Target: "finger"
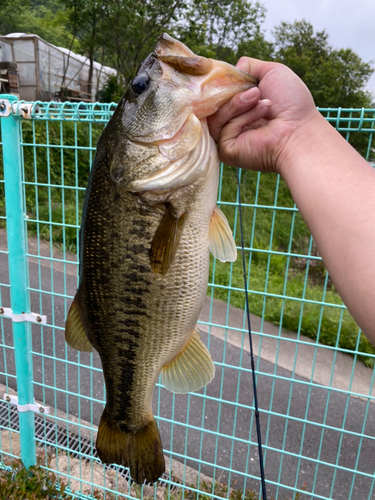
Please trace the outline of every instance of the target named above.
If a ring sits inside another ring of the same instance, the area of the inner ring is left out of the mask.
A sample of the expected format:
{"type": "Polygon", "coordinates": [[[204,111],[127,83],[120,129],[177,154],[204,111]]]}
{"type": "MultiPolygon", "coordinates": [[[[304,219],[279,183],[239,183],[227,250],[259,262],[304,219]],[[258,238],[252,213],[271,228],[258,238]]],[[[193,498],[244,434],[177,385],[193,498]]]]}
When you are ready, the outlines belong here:
{"type": "Polygon", "coordinates": [[[242,57],[237,61],[236,67],[252,75],[260,81],[261,81],[268,72],[276,67],[281,65],[279,63],[269,62],[262,61],[254,58],[246,57],[242,57]]]}
{"type": "Polygon", "coordinates": [[[252,88],[245,92],[236,95],[229,101],[219,108],[219,110],[208,118],[208,123],[211,135],[217,143],[222,128],[228,121],[246,112],[257,104],[260,98],[260,91],[256,88],[252,88]]]}
{"type": "Polygon", "coordinates": [[[271,101],[267,99],[258,102],[256,106],[247,112],[231,120],[222,128],[218,143],[219,143],[219,148],[221,160],[231,163],[231,159],[228,157],[232,154],[238,157],[238,152],[235,151],[236,146],[240,148],[240,141],[236,141],[244,131],[248,131],[258,121],[266,117],[271,106],[271,101]],[[225,155],[225,161],[223,158],[225,155]]]}
{"type": "Polygon", "coordinates": [[[256,122],[266,116],[269,110],[271,105],[271,101],[267,99],[258,102],[256,106],[247,112],[229,121],[226,125],[222,130],[219,138],[219,142],[222,143],[234,139],[240,135],[245,128],[247,129],[253,125],[256,122]]]}

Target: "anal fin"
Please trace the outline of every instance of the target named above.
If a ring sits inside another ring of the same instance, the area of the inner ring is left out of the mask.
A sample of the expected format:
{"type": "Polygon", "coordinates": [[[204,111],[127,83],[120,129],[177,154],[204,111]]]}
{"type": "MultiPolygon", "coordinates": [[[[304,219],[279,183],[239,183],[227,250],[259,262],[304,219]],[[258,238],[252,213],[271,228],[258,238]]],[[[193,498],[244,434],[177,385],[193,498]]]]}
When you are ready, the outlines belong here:
{"type": "Polygon", "coordinates": [[[76,296],[71,305],[67,318],[65,326],[65,339],[68,344],[73,348],[79,351],[92,352],[93,348],[88,338],[81,319],[79,309],[79,304],[76,296]]]}
{"type": "Polygon", "coordinates": [[[215,207],[210,223],[209,232],[209,249],[215,258],[216,258],[223,262],[234,262],[237,258],[237,251],[235,242],[230,227],[226,218],[222,211],[217,207],[215,207]]]}
{"type": "Polygon", "coordinates": [[[183,349],[168,365],[164,366],[161,372],[161,382],[168,390],[178,393],[184,393],[196,391],[207,385],[213,378],[215,374],[215,368],[210,353],[202,342],[198,333],[194,331],[188,343],[183,349]]]}
{"type": "Polygon", "coordinates": [[[163,218],[155,233],[151,246],[150,257],[151,270],[156,274],[165,275],[167,272],[172,262],[177,250],[182,234],[184,225],[186,220],[187,214],[183,214],[178,218],[174,217],[170,206],[165,213],[163,218]]]}

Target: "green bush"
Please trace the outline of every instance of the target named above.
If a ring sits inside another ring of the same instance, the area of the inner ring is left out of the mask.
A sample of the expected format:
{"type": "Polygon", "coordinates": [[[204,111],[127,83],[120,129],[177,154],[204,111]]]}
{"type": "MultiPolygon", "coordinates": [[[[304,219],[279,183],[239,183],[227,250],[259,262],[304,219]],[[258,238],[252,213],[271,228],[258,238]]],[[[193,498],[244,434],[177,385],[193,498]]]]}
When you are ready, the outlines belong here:
{"type": "MultiPolygon", "coordinates": [[[[23,150],[26,207],[26,212],[29,219],[37,222],[28,222],[28,231],[46,240],[51,240],[55,243],[64,245],[66,249],[73,252],[77,251],[78,229],[70,226],[80,226],[81,220],[81,213],[84,197],[84,190],[87,184],[90,168],[94,158],[96,145],[105,124],[94,124],[82,122],[40,122],[22,122],[22,135],[25,146],[23,150]]],[[[0,205],[5,202],[0,200],[0,205]]]]}
{"type": "MultiPolygon", "coordinates": [[[[231,500],[259,500],[259,493],[247,488],[244,492],[244,488],[237,489],[234,487],[228,488],[227,483],[216,481],[213,483],[203,481],[199,485],[199,496],[195,490],[183,489],[183,495],[179,490],[176,495],[170,496],[174,500],[179,500],[183,498],[187,500],[195,500],[199,498],[199,500],[211,500],[213,494],[218,498],[225,498],[231,500]]],[[[300,493],[298,492],[292,497],[296,500],[300,500],[300,493]]],[[[307,486],[305,482],[301,489],[306,492],[307,486]]],[[[198,489],[198,485],[194,485],[194,489],[198,489]]],[[[269,500],[275,500],[273,497],[269,500]]],[[[174,480],[178,482],[177,478],[174,480]]],[[[286,498],[285,498],[285,500],[291,500],[286,498]]]]}
{"type": "Polygon", "coordinates": [[[107,80],[103,88],[100,92],[100,101],[105,103],[118,102],[124,94],[126,90],[126,84],[124,78],[120,75],[110,75],[107,80]]]}
{"type": "Polygon", "coordinates": [[[71,498],[65,491],[66,485],[63,481],[58,482],[56,475],[41,466],[44,462],[43,457],[38,457],[37,465],[33,466],[28,469],[24,467],[21,459],[16,459],[9,463],[7,469],[0,469],[0,498],[3,500],[42,500],[65,499],[71,498]]]}

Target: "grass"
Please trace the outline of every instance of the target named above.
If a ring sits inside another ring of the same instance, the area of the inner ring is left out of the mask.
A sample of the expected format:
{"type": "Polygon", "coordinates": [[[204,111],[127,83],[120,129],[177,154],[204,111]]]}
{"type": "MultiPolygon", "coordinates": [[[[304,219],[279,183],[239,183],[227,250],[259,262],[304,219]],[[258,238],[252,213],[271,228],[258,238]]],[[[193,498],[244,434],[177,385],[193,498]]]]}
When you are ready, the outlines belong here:
{"type": "MultiPolygon", "coordinates": [[[[248,270],[248,285],[250,292],[250,309],[252,313],[262,317],[266,320],[318,340],[327,345],[360,352],[359,358],[369,367],[374,366],[375,349],[359,330],[352,317],[342,306],[342,302],[320,259],[317,249],[303,220],[296,210],[288,189],[282,179],[275,175],[243,171],[241,181],[241,197],[243,206],[244,232],[245,253],[248,270]]],[[[89,149],[95,146],[103,128],[103,124],[46,122],[22,122],[24,144],[23,152],[25,179],[25,211],[28,217],[28,233],[53,242],[71,252],[76,253],[84,191],[95,152],[89,149]],[[49,148],[44,147],[48,138],[49,148]]],[[[242,261],[240,257],[233,265],[211,262],[209,294],[213,290],[213,297],[227,302],[239,308],[244,308],[244,293],[230,288],[243,290],[242,261]]],[[[236,168],[223,167],[219,199],[222,208],[235,232],[237,244],[240,240],[239,218],[235,206],[230,204],[236,202],[237,184],[236,168]]],[[[0,192],[0,216],[5,214],[3,197],[0,192]]],[[[0,191],[5,189],[1,182],[0,191]]]]}
{"type": "MultiPolygon", "coordinates": [[[[20,459],[5,459],[4,468],[0,468],[0,492],[2,500],[41,500],[68,499],[72,498],[67,488],[68,484],[66,480],[58,480],[58,472],[53,472],[45,467],[50,467],[51,457],[42,454],[37,457],[36,465],[26,469],[20,459]]],[[[249,489],[228,488],[226,483],[219,481],[213,483],[204,481],[199,484],[186,485],[170,490],[164,487],[156,489],[157,484],[153,487],[148,486],[144,488],[133,483],[129,492],[131,497],[148,500],[154,499],[191,500],[211,500],[215,498],[225,498],[229,500],[259,500],[259,493],[249,489]]],[[[94,489],[90,496],[84,495],[84,498],[96,500],[113,500],[126,497],[122,494],[113,494],[98,487],[94,489]]],[[[293,496],[293,500],[298,500],[301,493],[297,493],[293,496]]],[[[172,479],[174,483],[179,484],[179,479],[173,476],[172,479]]],[[[282,500],[291,500],[289,497],[282,500]]],[[[301,489],[306,490],[306,485],[301,489]]]]}
{"type": "Polygon", "coordinates": [[[53,473],[40,466],[44,463],[44,457],[38,457],[36,465],[26,469],[20,459],[6,460],[5,464],[6,468],[0,468],[0,498],[4,500],[42,500],[65,499],[67,500],[72,497],[65,492],[66,487],[66,483],[62,482],[58,482],[56,474],[53,473]]]}
{"type": "MultiPolygon", "coordinates": [[[[178,490],[175,494],[171,495],[172,500],[211,500],[215,498],[224,498],[230,500],[259,500],[259,492],[257,492],[248,488],[247,489],[241,488],[237,489],[232,487],[229,489],[227,483],[219,481],[215,481],[214,483],[204,481],[199,483],[199,494],[197,493],[198,485],[192,485],[192,489],[187,488],[182,490],[178,490]]],[[[300,500],[300,493],[298,492],[293,495],[293,500],[300,500]]],[[[308,485],[304,484],[301,490],[305,491],[308,485]]],[[[289,498],[285,498],[282,500],[292,500],[289,498]]],[[[274,498],[270,498],[270,500],[275,500],[274,498]]],[[[166,494],[164,498],[167,498],[166,494]]]]}

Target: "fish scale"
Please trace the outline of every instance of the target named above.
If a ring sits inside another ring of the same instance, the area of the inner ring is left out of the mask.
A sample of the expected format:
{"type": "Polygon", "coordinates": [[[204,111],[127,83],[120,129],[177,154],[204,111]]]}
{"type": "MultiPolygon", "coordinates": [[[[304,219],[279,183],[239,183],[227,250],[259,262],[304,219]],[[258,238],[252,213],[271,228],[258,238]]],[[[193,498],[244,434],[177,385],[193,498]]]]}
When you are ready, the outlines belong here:
{"type": "Polygon", "coordinates": [[[254,86],[254,78],[227,64],[195,56],[179,42],[163,34],[155,50],[145,61],[137,74],[144,84],[140,89],[135,84],[130,86],[99,140],[86,194],[82,220],[80,246],[80,284],[66,321],[66,342],[78,350],[97,350],[101,359],[106,387],[106,405],[101,418],[96,445],[98,455],[103,462],[128,466],[135,482],[156,481],[165,470],[161,439],[152,411],[152,396],[159,374],[163,384],[170,390],[181,393],[198,390],[212,380],[215,369],[209,353],[196,332],[196,324],[206,295],[209,266],[209,250],[222,261],[236,259],[236,248],[228,223],[216,204],[219,174],[217,149],[208,131],[206,117],[237,92],[254,86]],[[218,88],[216,83],[221,70],[222,86],[218,88]],[[215,85],[209,86],[209,78],[214,78],[215,85]]]}
{"type": "Polygon", "coordinates": [[[165,278],[151,273],[148,257],[153,236],[163,216],[157,212],[150,219],[150,213],[139,203],[139,199],[126,192],[121,195],[121,201],[115,202],[116,193],[96,188],[96,183],[102,184],[102,177],[94,178],[91,189],[99,195],[90,197],[87,214],[96,213],[91,225],[85,224],[84,237],[86,248],[90,249],[85,256],[85,267],[97,269],[94,273],[85,273],[77,298],[82,306],[82,313],[88,317],[92,331],[89,337],[93,344],[98,343],[98,351],[101,356],[108,395],[107,410],[117,421],[126,421],[131,429],[140,428],[149,417],[153,389],[162,367],[171,361],[187,342],[191,336],[197,321],[206,289],[208,273],[208,227],[215,204],[218,179],[217,165],[214,161],[212,172],[198,193],[189,215],[174,263],[165,278]],[[91,299],[89,308],[84,297],[97,288],[97,272],[103,263],[103,255],[106,255],[105,276],[106,284],[102,282],[95,301],[91,299]],[[103,245],[110,243],[109,249],[91,244],[98,239],[97,225],[107,224],[108,234],[104,236],[100,230],[103,245]],[[127,365],[122,368],[118,360],[124,359],[122,345],[126,345],[126,355],[129,364],[136,357],[139,361],[136,368],[127,365]],[[126,260],[123,264],[121,273],[111,265],[124,255],[123,247],[126,247],[126,260]],[[149,231],[145,232],[138,222],[148,216],[149,231]],[[133,384],[143,380],[141,392],[134,390],[133,384]],[[115,214],[111,208],[111,195],[119,210],[115,214]],[[143,266],[144,273],[135,270],[134,265],[143,266]],[[105,211],[97,209],[104,204],[108,206],[105,211]],[[128,240],[131,229],[133,242],[128,240]],[[119,311],[117,315],[110,315],[113,310],[119,311]],[[112,360],[107,369],[106,359],[112,360]],[[134,312],[138,312],[136,321],[133,316],[134,312]],[[134,395],[132,401],[126,394],[134,395]],[[119,369],[112,368],[119,364],[119,369]],[[142,343],[137,341],[142,337],[142,343]],[[94,305],[94,317],[92,311],[94,305]]]}

